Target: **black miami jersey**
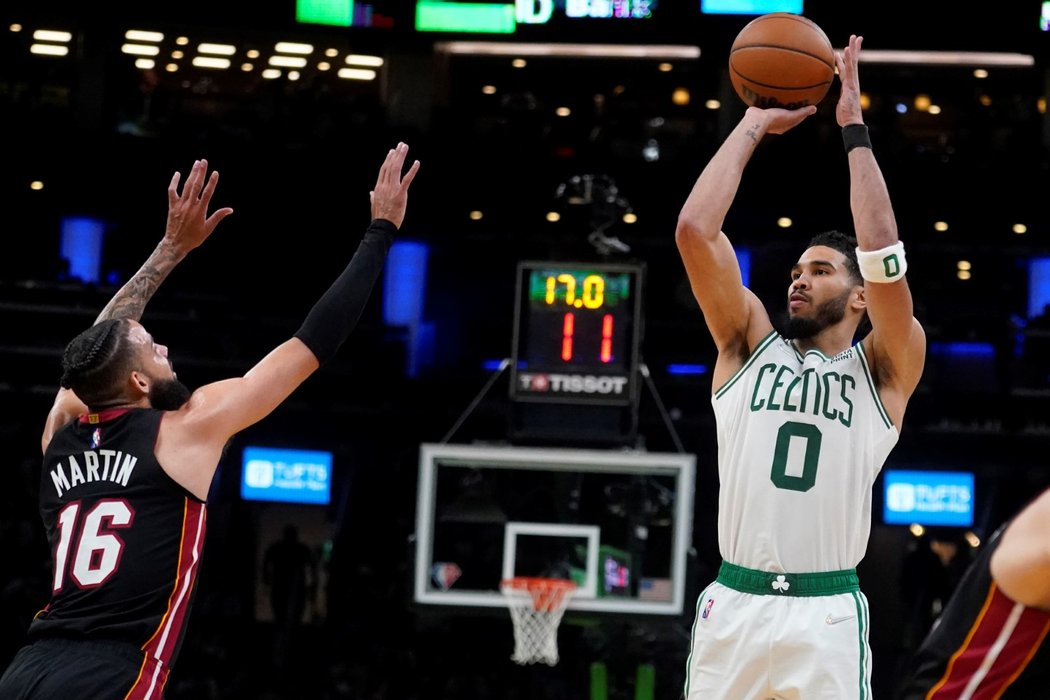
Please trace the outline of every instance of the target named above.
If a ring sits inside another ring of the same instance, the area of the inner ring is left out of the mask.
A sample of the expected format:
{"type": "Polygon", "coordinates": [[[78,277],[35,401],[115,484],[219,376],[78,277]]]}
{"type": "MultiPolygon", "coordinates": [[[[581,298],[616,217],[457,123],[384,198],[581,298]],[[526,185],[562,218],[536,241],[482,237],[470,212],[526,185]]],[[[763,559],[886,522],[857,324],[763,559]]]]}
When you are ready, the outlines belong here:
{"type": "Polygon", "coordinates": [[[1004,527],[997,531],[971,565],[953,593],[947,605],[911,661],[911,669],[898,693],[898,700],[1035,700],[1050,697],[1050,642],[1046,639],[1050,626],[1050,613],[1025,606],[1010,599],[995,584],[990,571],[990,560],[999,543],[1004,527]]]}
{"type": "Polygon", "coordinates": [[[40,508],[52,553],[52,591],[50,601],[29,625],[30,640],[53,638],[97,640],[130,643],[144,652],[143,670],[138,682],[145,687],[162,686],[180,648],[195,590],[205,533],[206,505],[173,480],[162,468],[153,453],[163,412],[145,408],[112,410],[85,415],[55,433],[44,455],[40,486],[40,508]]]}

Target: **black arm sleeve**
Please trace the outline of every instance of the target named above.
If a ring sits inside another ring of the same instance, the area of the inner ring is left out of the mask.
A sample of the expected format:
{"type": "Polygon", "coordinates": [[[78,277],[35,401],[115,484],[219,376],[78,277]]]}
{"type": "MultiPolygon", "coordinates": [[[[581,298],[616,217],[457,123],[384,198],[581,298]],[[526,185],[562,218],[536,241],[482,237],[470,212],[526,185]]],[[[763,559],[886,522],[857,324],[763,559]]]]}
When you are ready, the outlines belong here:
{"type": "Polygon", "coordinates": [[[313,307],[295,335],[310,349],[322,364],[331,359],[356,325],[361,315],[375,283],[383,269],[387,253],[397,230],[393,223],[384,219],[375,219],[371,223],[351,260],[345,269],[313,307]]]}

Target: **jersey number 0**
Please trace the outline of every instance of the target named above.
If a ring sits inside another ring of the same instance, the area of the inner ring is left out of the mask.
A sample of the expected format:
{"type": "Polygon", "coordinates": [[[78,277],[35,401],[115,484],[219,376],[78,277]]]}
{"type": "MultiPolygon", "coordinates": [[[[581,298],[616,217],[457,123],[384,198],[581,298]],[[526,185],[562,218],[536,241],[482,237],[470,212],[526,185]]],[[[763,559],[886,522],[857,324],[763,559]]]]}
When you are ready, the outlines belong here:
{"type": "Polygon", "coordinates": [[[804,492],[812,488],[815,482],[822,437],[820,430],[812,424],[789,421],[784,423],[778,431],[771,471],[771,480],[777,488],[804,492]],[[801,474],[796,476],[787,474],[789,451],[792,438],[797,438],[805,441],[805,449],[801,474]]]}

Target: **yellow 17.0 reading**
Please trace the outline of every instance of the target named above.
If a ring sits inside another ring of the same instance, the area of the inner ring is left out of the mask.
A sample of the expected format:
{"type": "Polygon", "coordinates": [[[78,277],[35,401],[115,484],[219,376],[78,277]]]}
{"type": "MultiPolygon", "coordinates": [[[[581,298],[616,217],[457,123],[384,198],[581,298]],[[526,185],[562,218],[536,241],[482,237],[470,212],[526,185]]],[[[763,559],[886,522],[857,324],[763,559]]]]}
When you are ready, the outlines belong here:
{"type": "Polygon", "coordinates": [[[565,303],[576,308],[584,307],[588,309],[596,309],[601,307],[604,301],[605,280],[601,276],[592,274],[585,277],[583,281],[581,297],[577,298],[576,293],[576,278],[568,273],[563,273],[556,276],[547,276],[546,281],[546,293],[545,300],[548,305],[554,305],[556,298],[556,292],[558,284],[565,284],[565,303]]]}

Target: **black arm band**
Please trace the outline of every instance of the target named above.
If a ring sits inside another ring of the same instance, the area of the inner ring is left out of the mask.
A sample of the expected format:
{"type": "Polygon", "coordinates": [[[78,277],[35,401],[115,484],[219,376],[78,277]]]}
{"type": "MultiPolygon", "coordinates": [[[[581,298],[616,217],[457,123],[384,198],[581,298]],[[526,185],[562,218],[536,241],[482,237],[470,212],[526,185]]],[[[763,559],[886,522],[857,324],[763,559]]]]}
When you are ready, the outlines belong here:
{"type": "Polygon", "coordinates": [[[872,144],[869,135],[868,127],[864,124],[849,124],[842,128],[842,137],[845,150],[847,154],[855,148],[860,147],[872,149],[872,144]]]}
{"type": "Polygon", "coordinates": [[[295,335],[308,347],[322,364],[331,359],[356,325],[361,315],[375,283],[383,269],[387,253],[397,230],[393,223],[384,219],[375,219],[371,223],[351,260],[345,269],[315,304],[295,335]]]}

